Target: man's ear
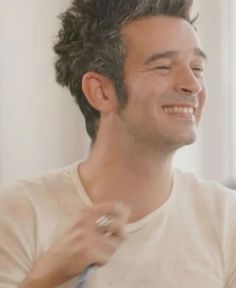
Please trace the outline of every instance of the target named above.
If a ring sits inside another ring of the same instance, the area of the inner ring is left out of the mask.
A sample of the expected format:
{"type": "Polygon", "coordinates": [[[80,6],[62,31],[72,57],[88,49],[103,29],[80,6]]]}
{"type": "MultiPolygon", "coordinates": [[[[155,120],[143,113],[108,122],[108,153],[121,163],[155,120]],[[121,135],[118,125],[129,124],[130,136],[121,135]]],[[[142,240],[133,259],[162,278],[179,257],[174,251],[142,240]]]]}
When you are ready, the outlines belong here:
{"type": "Polygon", "coordinates": [[[111,81],[105,76],[95,72],[88,72],[83,75],[82,82],[82,89],[85,96],[87,100],[93,108],[94,108],[102,113],[108,113],[116,110],[117,106],[117,100],[115,90],[113,85],[111,81]]]}

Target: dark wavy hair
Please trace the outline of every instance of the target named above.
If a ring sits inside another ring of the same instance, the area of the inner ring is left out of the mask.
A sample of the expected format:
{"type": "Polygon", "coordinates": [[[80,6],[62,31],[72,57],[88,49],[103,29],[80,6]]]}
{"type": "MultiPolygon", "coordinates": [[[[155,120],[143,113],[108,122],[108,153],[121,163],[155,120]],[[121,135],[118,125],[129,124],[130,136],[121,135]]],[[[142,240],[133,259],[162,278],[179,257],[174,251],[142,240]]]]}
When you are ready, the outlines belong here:
{"type": "Polygon", "coordinates": [[[63,86],[68,87],[71,93],[75,98],[85,118],[87,131],[92,141],[96,140],[97,125],[100,115],[99,111],[95,110],[88,102],[82,91],[81,84],[83,76],[87,71],[93,71],[104,75],[110,79],[114,85],[119,103],[121,108],[126,105],[128,98],[128,94],[123,77],[123,65],[126,54],[126,47],[121,38],[120,31],[123,26],[137,19],[152,16],[164,15],[180,17],[193,24],[197,17],[191,19],[190,13],[193,0],[74,0],[68,10],[60,16],[61,22],[61,28],[58,34],[58,39],[54,46],[54,50],[58,56],[55,65],[57,82],[63,86]]]}

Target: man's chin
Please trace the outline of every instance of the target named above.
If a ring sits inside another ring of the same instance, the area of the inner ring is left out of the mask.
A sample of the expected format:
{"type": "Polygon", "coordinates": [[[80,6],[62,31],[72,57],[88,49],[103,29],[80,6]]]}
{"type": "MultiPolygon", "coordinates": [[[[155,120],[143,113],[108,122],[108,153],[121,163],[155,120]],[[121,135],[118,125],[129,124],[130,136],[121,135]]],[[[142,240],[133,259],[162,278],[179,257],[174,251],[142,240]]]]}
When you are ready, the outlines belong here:
{"type": "Polygon", "coordinates": [[[191,131],[191,133],[187,133],[181,137],[182,138],[177,139],[180,144],[182,144],[182,146],[185,146],[190,145],[194,143],[195,143],[197,136],[195,131],[191,131]]]}
{"type": "Polygon", "coordinates": [[[184,146],[191,145],[195,143],[196,141],[196,135],[192,135],[194,136],[190,137],[187,139],[186,140],[183,145],[184,146]]]}
{"type": "Polygon", "coordinates": [[[176,151],[181,148],[187,146],[194,144],[196,141],[196,135],[192,135],[192,137],[190,137],[183,139],[177,139],[179,140],[174,143],[173,142],[171,146],[170,144],[172,152],[176,151]]]}

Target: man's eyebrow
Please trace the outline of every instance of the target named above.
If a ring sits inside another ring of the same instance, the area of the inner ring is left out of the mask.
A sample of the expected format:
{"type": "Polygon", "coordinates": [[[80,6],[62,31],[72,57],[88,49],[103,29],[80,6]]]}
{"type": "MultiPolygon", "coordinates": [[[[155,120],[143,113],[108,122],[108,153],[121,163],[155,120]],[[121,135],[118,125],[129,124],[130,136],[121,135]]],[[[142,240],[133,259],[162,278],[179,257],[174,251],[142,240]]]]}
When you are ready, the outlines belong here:
{"type": "MultiPolygon", "coordinates": [[[[144,65],[148,65],[155,61],[160,60],[158,59],[168,58],[172,58],[176,56],[180,53],[178,50],[172,50],[161,53],[156,53],[147,58],[144,62],[144,65]]],[[[202,58],[205,60],[207,59],[207,57],[205,53],[202,49],[198,48],[194,48],[193,50],[193,54],[202,58]]]]}
{"type": "Polygon", "coordinates": [[[194,48],[193,51],[194,55],[198,56],[202,58],[206,61],[207,59],[207,55],[206,54],[202,49],[198,48],[194,48]]]}

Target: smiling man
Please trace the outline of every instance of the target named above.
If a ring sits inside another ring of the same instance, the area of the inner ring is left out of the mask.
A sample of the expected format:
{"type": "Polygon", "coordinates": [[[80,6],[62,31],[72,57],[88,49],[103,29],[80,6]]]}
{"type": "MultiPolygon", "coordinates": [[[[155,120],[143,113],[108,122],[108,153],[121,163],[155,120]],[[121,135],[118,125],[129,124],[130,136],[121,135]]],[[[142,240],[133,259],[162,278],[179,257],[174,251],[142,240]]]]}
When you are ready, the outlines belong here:
{"type": "Polygon", "coordinates": [[[195,141],[197,128],[206,100],[206,85],[204,76],[205,56],[190,16],[192,0],[74,0],[72,5],[62,16],[62,26],[55,48],[58,58],[56,64],[57,79],[60,84],[68,87],[85,117],[87,131],[92,141],[91,150],[87,159],[35,179],[15,183],[1,192],[0,205],[0,287],[45,288],[59,287],[116,288],[190,288],[236,288],[236,193],[217,184],[201,180],[193,175],[172,168],[173,157],[178,149],[195,141]]]}

